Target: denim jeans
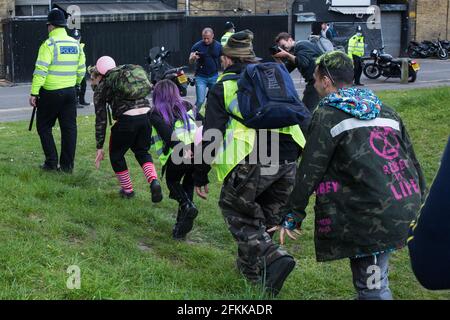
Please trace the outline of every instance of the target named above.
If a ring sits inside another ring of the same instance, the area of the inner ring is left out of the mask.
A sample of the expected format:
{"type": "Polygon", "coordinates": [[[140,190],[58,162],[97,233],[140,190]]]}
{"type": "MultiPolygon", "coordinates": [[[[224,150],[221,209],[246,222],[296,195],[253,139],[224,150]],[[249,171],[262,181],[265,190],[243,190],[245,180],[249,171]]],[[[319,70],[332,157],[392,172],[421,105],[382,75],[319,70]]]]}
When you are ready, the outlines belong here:
{"type": "Polygon", "coordinates": [[[389,275],[389,261],[390,253],[382,253],[380,254],[358,258],[354,258],[350,259],[350,263],[353,276],[353,283],[357,293],[357,300],[392,300],[392,294],[389,288],[388,273],[389,275]]]}
{"type": "Polygon", "coordinates": [[[210,77],[200,76],[196,76],[196,102],[195,104],[197,108],[197,112],[200,113],[202,107],[206,99],[207,92],[207,88],[210,90],[217,81],[218,77],[217,73],[216,75],[210,77]]]}

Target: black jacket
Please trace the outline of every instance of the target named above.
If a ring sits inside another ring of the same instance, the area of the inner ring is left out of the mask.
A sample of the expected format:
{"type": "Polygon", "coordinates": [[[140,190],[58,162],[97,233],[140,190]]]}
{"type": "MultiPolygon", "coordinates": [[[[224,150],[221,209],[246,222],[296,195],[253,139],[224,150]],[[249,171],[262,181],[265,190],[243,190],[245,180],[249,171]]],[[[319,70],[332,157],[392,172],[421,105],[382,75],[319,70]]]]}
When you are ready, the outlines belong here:
{"type": "Polygon", "coordinates": [[[295,56],[295,64],[289,61],[285,64],[290,73],[296,68],[298,69],[301,74],[304,78],[306,82],[311,82],[314,80],[313,75],[315,70],[317,58],[321,56],[322,52],[319,47],[315,44],[309,41],[300,41],[295,44],[292,52],[295,56]]]}

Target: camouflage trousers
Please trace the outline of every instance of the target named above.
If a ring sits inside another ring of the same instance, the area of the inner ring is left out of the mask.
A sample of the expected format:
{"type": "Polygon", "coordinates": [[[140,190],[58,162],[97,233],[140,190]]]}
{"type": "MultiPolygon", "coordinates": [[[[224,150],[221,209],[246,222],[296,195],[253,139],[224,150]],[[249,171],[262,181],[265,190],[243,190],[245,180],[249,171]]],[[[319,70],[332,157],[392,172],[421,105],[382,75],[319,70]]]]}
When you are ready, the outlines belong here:
{"type": "Polygon", "coordinates": [[[279,224],[281,220],[281,210],[286,204],[295,184],[296,170],[296,163],[292,163],[268,166],[244,164],[238,165],[227,177],[223,185],[220,197],[219,204],[228,227],[238,245],[237,267],[249,280],[257,282],[261,280],[262,273],[266,267],[279,258],[288,254],[272,241],[271,237],[266,231],[272,227],[279,224]],[[278,171],[273,174],[265,174],[267,169],[278,171]]]}

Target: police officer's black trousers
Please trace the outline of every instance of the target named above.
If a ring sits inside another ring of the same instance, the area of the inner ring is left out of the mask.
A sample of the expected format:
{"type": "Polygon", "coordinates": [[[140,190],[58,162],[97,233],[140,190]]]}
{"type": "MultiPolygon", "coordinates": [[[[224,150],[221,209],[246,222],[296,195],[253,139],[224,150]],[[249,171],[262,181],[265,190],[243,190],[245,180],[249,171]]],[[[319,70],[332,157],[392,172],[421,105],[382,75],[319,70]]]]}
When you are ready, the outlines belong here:
{"type": "Polygon", "coordinates": [[[85,76],[80,84],[80,89],[78,93],[78,99],[79,103],[86,103],[85,98],[86,89],[87,87],[86,78],[85,76]]]}
{"type": "Polygon", "coordinates": [[[361,84],[360,80],[361,78],[363,68],[362,67],[362,60],[360,57],[356,56],[353,55],[354,71],[354,83],[357,84],[361,84]]]}
{"type": "Polygon", "coordinates": [[[37,112],[37,129],[45,156],[45,166],[56,169],[58,165],[58,153],[52,133],[52,129],[58,118],[61,134],[61,153],[59,163],[61,170],[69,172],[73,170],[76,147],[77,136],[76,109],[76,96],[75,87],[50,91],[43,89],[40,90],[37,112]]]}

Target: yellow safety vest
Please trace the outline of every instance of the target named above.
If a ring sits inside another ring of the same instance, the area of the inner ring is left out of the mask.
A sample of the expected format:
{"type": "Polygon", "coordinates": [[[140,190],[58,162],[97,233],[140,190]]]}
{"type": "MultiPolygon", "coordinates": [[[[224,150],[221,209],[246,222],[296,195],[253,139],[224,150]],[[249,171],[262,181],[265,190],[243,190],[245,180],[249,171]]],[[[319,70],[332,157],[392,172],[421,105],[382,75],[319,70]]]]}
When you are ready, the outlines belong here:
{"type": "Polygon", "coordinates": [[[232,32],[227,32],[222,36],[221,41],[221,45],[224,46],[227,42],[230,37],[235,33],[232,32]]]}
{"type": "MultiPolygon", "coordinates": [[[[178,120],[175,122],[173,135],[175,135],[177,140],[183,142],[186,146],[194,142],[195,133],[197,128],[194,118],[193,111],[188,111],[189,119],[189,127],[187,128],[182,120],[178,120]]],[[[159,135],[155,127],[152,127],[152,137],[153,141],[152,148],[158,156],[160,161],[163,166],[166,164],[172,153],[173,149],[169,149],[168,153],[164,153],[164,142],[159,135]]]]}
{"type": "Polygon", "coordinates": [[[64,28],[56,28],[50,32],[49,37],[40,47],[35,66],[35,70],[33,76],[31,91],[31,95],[38,95],[41,87],[47,90],[55,90],[73,87],[81,82],[86,73],[85,56],[83,51],[78,41],[69,36],[64,28]]]}
{"type": "MultiPolygon", "coordinates": [[[[251,153],[254,147],[256,135],[256,130],[247,127],[234,118],[230,117],[230,120],[227,125],[224,138],[218,150],[212,165],[216,170],[219,181],[223,181],[229,173],[251,153]]],[[[237,117],[242,118],[238,103],[237,96],[238,87],[237,80],[228,80],[223,82],[224,92],[224,101],[227,112],[231,113],[237,117]]],[[[294,141],[302,148],[304,148],[306,141],[302,132],[298,125],[279,129],[271,129],[270,131],[291,135],[294,141]]],[[[222,74],[219,78],[220,81],[226,74],[222,74]]]]}
{"type": "Polygon", "coordinates": [[[349,39],[348,46],[348,54],[350,58],[353,58],[353,56],[363,57],[365,52],[364,36],[359,36],[355,35],[349,39]]]}

